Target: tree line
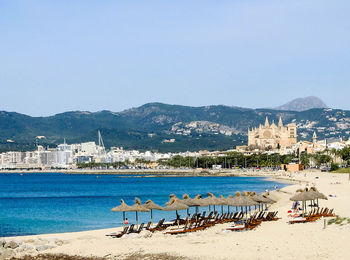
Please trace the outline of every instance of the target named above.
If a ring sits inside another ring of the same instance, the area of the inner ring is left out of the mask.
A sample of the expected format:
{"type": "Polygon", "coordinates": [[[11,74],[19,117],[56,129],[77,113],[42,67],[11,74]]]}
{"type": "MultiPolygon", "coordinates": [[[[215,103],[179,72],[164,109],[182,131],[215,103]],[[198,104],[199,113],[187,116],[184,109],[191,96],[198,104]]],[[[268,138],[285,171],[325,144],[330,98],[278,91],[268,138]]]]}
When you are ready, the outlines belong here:
{"type": "MultiPolygon", "coordinates": [[[[281,164],[298,163],[302,164],[304,168],[317,167],[325,165],[332,167],[333,170],[337,169],[339,165],[346,166],[350,166],[350,147],[346,147],[341,150],[330,149],[313,154],[309,154],[303,151],[300,155],[296,153],[284,155],[277,154],[256,153],[249,155],[244,155],[243,153],[235,152],[227,152],[215,157],[211,156],[202,156],[196,157],[176,155],[169,159],[162,159],[158,160],[158,164],[164,166],[178,168],[211,168],[215,165],[219,165],[222,168],[230,168],[237,167],[241,168],[266,167],[276,168],[281,166],[281,164]]],[[[93,162],[85,163],[78,163],[77,168],[118,168],[130,166],[137,166],[150,164],[152,162],[142,159],[137,159],[133,162],[128,161],[108,163],[97,163],[93,162]]]]}

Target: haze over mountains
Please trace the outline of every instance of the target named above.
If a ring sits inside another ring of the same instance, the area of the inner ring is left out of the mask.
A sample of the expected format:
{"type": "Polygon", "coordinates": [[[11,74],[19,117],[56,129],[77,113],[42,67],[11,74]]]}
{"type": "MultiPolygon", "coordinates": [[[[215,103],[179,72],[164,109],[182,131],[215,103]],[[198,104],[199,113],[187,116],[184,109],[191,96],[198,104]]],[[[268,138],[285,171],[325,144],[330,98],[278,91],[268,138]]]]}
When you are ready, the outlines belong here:
{"type": "Polygon", "coordinates": [[[0,151],[15,150],[26,150],[35,149],[36,144],[51,145],[62,143],[64,138],[70,143],[76,142],[97,141],[97,131],[100,130],[107,147],[116,146],[122,146],[126,149],[169,151],[203,150],[229,149],[247,142],[247,129],[264,123],[266,117],[276,122],[281,115],[285,124],[295,122],[298,127],[299,139],[306,139],[311,140],[313,132],[316,131],[319,137],[343,137],[348,138],[350,133],[350,111],[325,108],[315,108],[304,111],[290,111],[270,109],[251,109],[218,105],[212,106],[194,107],[156,103],[149,103],[142,106],[115,113],[110,111],[90,112],[75,111],[63,113],[47,117],[34,117],[12,112],[0,111],[0,151]],[[46,136],[42,139],[37,139],[36,136],[46,136]]]}

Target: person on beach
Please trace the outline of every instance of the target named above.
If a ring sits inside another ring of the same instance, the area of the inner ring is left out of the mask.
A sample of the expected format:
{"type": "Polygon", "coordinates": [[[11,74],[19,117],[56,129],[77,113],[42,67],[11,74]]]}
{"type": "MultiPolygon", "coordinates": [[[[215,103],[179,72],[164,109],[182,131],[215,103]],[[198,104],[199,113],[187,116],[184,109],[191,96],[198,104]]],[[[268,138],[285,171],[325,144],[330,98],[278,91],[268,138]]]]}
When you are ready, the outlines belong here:
{"type": "Polygon", "coordinates": [[[128,218],[126,218],[124,222],[125,225],[128,225],[129,223],[128,218]]]}

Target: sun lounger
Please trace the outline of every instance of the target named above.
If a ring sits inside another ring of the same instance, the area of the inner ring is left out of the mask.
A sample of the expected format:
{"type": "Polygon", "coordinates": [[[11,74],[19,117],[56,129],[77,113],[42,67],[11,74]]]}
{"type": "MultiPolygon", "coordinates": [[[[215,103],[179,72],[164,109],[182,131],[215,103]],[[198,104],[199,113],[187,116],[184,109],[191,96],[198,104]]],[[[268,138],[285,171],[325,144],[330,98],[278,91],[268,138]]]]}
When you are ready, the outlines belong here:
{"type": "Polygon", "coordinates": [[[199,221],[193,221],[195,222],[190,221],[188,225],[186,225],[182,228],[177,229],[166,232],[166,234],[176,235],[177,234],[181,234],[185,233],[194,232],[205,229],[206,227],[204,224],[206,220],[203,219],[199,221]]]}
{"type": "Polygon", "coordinates": [[[248,228],[244,225],[246,224],[237,224],[239,225],[235,225],[226,229],[227,230],[234,231],[238,231],[247,229],[248,228]]]}
{"type": "Polygon", "coordinates": [[[149,230],[151,226],[151,222],[147,222],[149,223],[145,226],[147,227],[144,227],[145,230],[149,230]]]}
{"type": "Polygon", "coordinates": [[[295,217],[297,218],[294,218],[288,222],[291,224],[298,223],[303,223],[308,222],[306,217],[295,217]]]}
{"type": "Polygon", "coordinates": [[[144,223],[141,223],[141,224],[137,230],[132,229],[134,230],[128,232],[128,234],[131,233],[140,233],[142,230],[144,226],[144,223]]]}
{"type": "Polygon", "coordinates": [[[167,228],[168,227],[164,226],[164,222],[165,220],[164,218],[160,220],[156,226],[157,227],[151,228],[148,230],[152,232],[157,231],[161,231],[167,228]]]}
{"type": "Polygon", "coordinates": [[[333,213],[334,209],[332,209],[324,216],[327,217],[334,217],[337,216],[333,213]]]}
{"type": "Polygon", "coordinates": [[[125,227],[123,231],[111,233],[106,235],[107,236],[109,236],[115,238],[119,238],[121,237],[128,232],[129,227],[127,227],[129,226],[125,227]]]}
{"type": "Polygon", "coordinates": [[[131,224],[127,233],[128,234],[133,233],[135,231],[134,228],[135,225],[133,224],[131,224]]]}

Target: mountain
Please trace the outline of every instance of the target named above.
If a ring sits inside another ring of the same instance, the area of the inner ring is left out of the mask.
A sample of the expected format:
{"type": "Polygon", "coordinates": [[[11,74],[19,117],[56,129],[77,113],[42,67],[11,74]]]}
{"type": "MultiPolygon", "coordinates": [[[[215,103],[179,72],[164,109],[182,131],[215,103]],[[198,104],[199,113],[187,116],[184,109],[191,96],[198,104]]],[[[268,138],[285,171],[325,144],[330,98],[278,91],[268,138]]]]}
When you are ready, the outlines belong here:
{"type": "Polygon", "coordinates": [[[303,98],[298,98],[291,101],[281,106],[274,108],[277,110],[297,111],[304,111],[315,108],[327,108],[327,105],[319,98],[314,96],[311,96],[303,98]]]}
{"type": "Polygon", "coordinates": [[[47,117],[34,117],[12,112],[0,111],[0,151],[19,150],[28,150],[35,149],[36,145],[53,146],[63,142],[64,137],[68,143],[92,141],[97,141],[97,130],[101,131],[106,147],[117,146],[122,146],[126,149],[155,150],[162,152],[173,152],[191,150],[223,150],[247,143],[247,129],[264,123],[266,117],[277,122],[281,115],[285,124],[293,122],[297,123],[299,139],[311,140],[313,132],[316,131],[319,138],[342,137],[348,138],[350,134],[350,111],[336,109],[318,108],[305,111],[289,111],[269,109],[251,109],[218,105],[214,106],[194,107],[156,103],[149,103],[142,106],[120,112],[102,111],[97,112],[71,111],[47,117]],[[35,138],[38,136],[46,136],[42,139],[35,138]]]}

